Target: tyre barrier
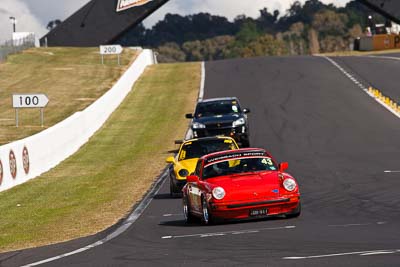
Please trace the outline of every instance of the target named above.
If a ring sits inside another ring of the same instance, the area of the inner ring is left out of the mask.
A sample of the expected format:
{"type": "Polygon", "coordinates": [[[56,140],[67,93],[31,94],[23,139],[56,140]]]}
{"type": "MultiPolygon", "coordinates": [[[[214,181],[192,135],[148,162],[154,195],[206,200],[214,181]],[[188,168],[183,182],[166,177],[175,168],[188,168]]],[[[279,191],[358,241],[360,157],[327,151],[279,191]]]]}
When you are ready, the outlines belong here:
{"type": "Polygon", "coordinates": [[[120,104],[133,87],[133,85],[141,75],[147,66],[154,64],[154,56],[153,51],[144,48],[139,54],[135,60],[111,89],[85,109],[76,113],[53,126],[32,136],[4,145],[0,146],[0,192],[6,190],[35,178],[48,171],[73,154],[83,145],[87,142],[92,135],[103,125],[112,113],[120,104]]]}

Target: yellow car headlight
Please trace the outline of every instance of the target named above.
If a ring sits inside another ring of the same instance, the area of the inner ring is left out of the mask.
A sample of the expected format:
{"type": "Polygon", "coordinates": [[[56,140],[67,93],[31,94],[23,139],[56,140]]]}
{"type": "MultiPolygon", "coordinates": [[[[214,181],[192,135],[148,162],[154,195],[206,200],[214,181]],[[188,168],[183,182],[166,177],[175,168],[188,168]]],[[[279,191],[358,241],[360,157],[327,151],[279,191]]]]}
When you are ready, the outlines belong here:
{"type": "Polygon", "coordinates": [[[181,171],[180,169],[178,173],[179,175],[179,176],[183,177],[187,177],[189,175],[189,171],[185,169],[181,169],[181,171]]]}

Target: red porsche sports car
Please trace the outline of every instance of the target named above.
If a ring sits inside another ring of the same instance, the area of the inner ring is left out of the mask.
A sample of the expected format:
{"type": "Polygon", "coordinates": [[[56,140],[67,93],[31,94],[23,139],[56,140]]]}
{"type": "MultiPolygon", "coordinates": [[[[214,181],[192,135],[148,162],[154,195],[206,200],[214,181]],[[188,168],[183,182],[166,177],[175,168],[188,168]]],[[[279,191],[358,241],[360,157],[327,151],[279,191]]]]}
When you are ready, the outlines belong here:
{"type": "Polygon", "coordinates": [[[296,217],[300,215],[301,211],[300,195],[298,183],[293,177],[284,171],[288,168],[288,163],[284,162],[277,165],[271,155],[263,149],[253,148],[241,149],[214,153],[203,156],[198,160],[194,174],[187,177],[187,183],[183,188],[183,209],[186,222],[190,222],[199,217],[205,225],[216,219],[235,219],[258,218],[273,215],[286,215],[286,217],[296,217]]]}

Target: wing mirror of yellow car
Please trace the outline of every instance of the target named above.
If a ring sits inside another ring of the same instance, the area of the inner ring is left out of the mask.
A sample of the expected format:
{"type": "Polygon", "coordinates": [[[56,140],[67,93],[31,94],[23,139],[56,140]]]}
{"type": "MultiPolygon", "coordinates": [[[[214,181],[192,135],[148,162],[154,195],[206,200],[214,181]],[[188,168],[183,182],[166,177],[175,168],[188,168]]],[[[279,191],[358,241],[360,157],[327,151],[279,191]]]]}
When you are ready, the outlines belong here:
{"type": "Polygon", "coordinates": [[[189,175],[188,177],[187,175],[187,179],[186,177],[188,183],[194,183],[199,181],[199,177],[195,175],[189,175]]]}
{"type": "Polygon", "coordinates": [[[175,159],[174,161],[174,157],[171,156],[167,158],[166,161],[168,163],[174,163],[175,159]]]}
{"type": "Polygon", "coordinates": [[[284,172],[287,168],[288,170],[289,164],[287,162],[283,162],[279,164],[279,171],[284,172]]]}

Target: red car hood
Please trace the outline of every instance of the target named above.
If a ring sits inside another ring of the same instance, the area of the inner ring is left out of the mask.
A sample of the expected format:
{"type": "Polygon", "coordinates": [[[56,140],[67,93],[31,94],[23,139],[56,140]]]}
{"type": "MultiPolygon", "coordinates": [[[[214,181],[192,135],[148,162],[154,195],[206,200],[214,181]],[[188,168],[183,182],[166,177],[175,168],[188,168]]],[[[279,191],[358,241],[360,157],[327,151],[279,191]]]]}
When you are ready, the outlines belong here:
{"type": "Polygon", "coordinates": [[[223,200],[225,202],[247,200],[278,198],[280,195],[280,179],[277,171],[268,171],[266,172],[249,173],[243,174],[226,176],[208,179],[207,182],[215,186],[219,186],[225,189],[226,194],[223,200]]]}

